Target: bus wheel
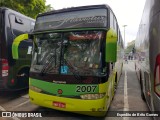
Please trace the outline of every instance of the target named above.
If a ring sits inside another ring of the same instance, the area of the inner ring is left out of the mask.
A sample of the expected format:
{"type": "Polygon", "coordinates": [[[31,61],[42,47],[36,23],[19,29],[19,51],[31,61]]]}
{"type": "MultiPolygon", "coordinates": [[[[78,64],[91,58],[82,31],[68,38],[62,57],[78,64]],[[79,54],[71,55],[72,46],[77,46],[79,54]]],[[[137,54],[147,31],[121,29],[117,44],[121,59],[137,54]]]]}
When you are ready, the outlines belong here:
{"type": "Polygon", "coordinates": [[[26,68],[22,68],[17,74],[18,87],[21,88],[28,88],[29,82],[29,72],[30,68],[28,67],[24,67],[26,68]]]}

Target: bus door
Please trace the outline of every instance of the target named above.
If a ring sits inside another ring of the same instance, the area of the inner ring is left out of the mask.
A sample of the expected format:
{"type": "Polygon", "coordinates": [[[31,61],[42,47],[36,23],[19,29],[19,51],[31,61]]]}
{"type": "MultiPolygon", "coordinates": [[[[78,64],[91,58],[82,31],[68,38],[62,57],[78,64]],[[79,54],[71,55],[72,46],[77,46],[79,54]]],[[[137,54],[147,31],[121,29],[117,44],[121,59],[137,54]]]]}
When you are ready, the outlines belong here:
{"type": "Polygon", "coordinates": [[[159,108],[160,104],[160,55],[159,53],[156,57],[156,60],[154,72],[154,91],[153,98],[154,102],[153,100],[154,104],[154,110],[156,111],[160,111],[160,106],[159,108]]]}
{"type": "MultiPolygon", "coordinates": [[[[2,37],[2,9],[0,9],[0,71],[2,70],[2,58],[1,54],[2,50],[1,49],[2,49],[1,45],[2,37]]],[[[0,87],[2,86],[2,72],[0,72],[0,87]]]]}

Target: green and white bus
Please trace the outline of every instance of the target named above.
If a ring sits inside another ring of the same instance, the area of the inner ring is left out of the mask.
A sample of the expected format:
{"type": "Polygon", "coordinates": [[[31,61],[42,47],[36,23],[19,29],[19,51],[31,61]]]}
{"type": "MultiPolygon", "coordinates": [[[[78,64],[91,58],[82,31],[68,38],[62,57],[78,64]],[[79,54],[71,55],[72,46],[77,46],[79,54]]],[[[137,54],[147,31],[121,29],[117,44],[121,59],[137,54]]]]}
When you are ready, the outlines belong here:
{"type": "Polygon", "coordinates": [[[56,10],[38,15],[37,20],[36,18],[35,28],[30,37],[33,41],[32,60],[30,72],[29,91],[29,97],[31,102],[38,105],[59,110],[73,112],[95,116],[104,116],[109,107],[114,95],[116,86],[119,80],[122,71],[123,61],[123,43],[119,27],[115,16],[113,12],[109,6],[105,5],[95,5],[91,6],[86,6],[78,7],[56,10]]]}
{"type": "Polygon", "coordinates": [[[35,22],[36,21],[19,13],[8,8],[2,7],[0,7],[0,90],[11,90],[16,89],[16,90],[20,89],[25,88],[28,86],[29,76],[29,71],[31,60],[31,53],[29,53],[27,54],[29,47],[29,46],[32,47],[32,41],[26,40],[22,42],[19,44],[20,41],[18,40],[22,37],[17,37],[20,35],[24,33],[28,33],[32,30],[34,29],[35,22]],[[14,42],[18,45],[20,50],[19,52],[20,56],[17,60],[12,57],[12,43],[14,42]]]}
{"type": "MultiPolygon", "coordinates": [[[[137,58],[138,58],[136,62],[135,63],[135,68],[138,78],[140,82],[141,90],[141,95],[143,99],[144,100],[145,100],[149,107],[151,111],[160,111],[160,64],[160,25],[159,27],[160,21],[160,1],[158,0],[146,0],[146,1],[143,13],[139,27],[139,31],[138,31],[135,45],[136,49],[137,58]]],[[[157,118],[156,116],[157,120],[159,120],[158,116],[157,118]]]]}

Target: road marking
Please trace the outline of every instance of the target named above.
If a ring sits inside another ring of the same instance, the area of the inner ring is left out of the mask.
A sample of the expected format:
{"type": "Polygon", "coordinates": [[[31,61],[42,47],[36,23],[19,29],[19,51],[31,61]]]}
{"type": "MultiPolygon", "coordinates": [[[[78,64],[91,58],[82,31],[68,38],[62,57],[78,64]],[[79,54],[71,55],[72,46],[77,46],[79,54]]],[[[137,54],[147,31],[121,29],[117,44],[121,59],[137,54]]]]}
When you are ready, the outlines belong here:
{"type": "Polygon", "coordinates": [[[130,64],[129,67],[128,65],[124,67],[128,67],[127,68],[128,69],[131,71],[135,71],[134,68],[134,64],[130,64]]]}
{"type": "Polygon", "coordinates": [[[24,102],[10,109],[12,110],[22,106],[30,102],[30,100],[28,100],[24,102]]]}
{"type": "MultiPolygon", "coordinates": [[[[128,101],[128,96],[127,83],[127,71],[125,71],[124,84],[124,110],[122,111],[128,111],[129,106],[128,101]]],[[[129,118],[127,117],[123,117],[123,120],[129,120],[129,118]]]]}
{"type": "MultiPolygon", "coordinates": [[[[15,117],[10,117],[14,120],[21,120],[19,118],[15,117]]],[[[1,105],[0,108],[1,111],[6,111],[1,105]]]]}

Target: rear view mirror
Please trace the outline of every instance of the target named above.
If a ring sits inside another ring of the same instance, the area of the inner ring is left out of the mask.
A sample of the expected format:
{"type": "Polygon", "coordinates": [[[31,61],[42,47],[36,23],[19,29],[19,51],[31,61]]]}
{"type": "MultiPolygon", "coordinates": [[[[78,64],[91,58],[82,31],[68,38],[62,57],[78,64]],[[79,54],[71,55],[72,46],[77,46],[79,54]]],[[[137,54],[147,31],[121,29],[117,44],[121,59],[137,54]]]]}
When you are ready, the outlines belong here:
{"type": "Polygon", "coordinates": [[[18,59],[19,57],[18,52],[18,48],[21,41],[29,39],[28,38],[28,34],[22,34],[20,35],[14,39],[13,43],[12,44],[12,55],[13,59],[18,59]]]}
{"type": "Polygon", "coordinates": [[[111,29],[107,31],[106,39],[106,43],[105,56],[105,61],[108,62],[116,62],[117,60],[117,39],[118,39],[116,31],[115,31],[112,29],[111,29]]]}

